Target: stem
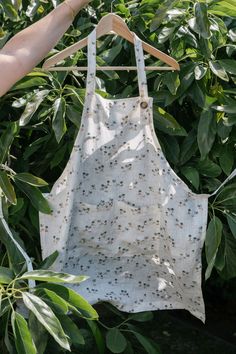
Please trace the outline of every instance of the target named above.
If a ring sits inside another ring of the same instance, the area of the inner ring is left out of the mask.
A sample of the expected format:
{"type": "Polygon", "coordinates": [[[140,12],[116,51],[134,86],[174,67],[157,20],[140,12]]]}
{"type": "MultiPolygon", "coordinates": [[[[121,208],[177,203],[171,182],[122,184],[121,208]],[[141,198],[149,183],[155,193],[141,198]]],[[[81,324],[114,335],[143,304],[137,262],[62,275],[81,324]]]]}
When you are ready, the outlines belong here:
{"type": "Polygon", "coordinates": [[[219,201],[215,203],[216,205],[221,204],[224,202],[235,198],[236,197],[229,197],[231,198],[227,198],[219,201]]]}
{"type": "Polygon", "coordinates": [[[11,308],[12,308],[12,311],[15,311],[11,301],[10,302],[10,298],[8,298],[9,303],[11,308]]]}
{"type": "Polygon", "coordinates": [[[4,253],[4,254],[1,261],[1,265],[3,265],[6,257],[7,257],[7,253],[4,253]]]}
{"type": "Polygon", "coordinates": [[[98,323],[103,327],[108,330],[112,329],[113,328],[115,327],[109,327],[104,324],[100,321],[98,319],[98,323]]]}
{"type": "Polygon", "coordinates": [[[125,319],[122,323],[120,323],[117,327],[117,328],[121,327],[121,326],[130,320],[130,318],[125,319]]]}
{"type": "Polygon", "coordinates": [[[214,207],[213,210],[216,210],[224,214],[225,214],[224,210],[226,209],[222,209],[220,208],[214,207]]]}

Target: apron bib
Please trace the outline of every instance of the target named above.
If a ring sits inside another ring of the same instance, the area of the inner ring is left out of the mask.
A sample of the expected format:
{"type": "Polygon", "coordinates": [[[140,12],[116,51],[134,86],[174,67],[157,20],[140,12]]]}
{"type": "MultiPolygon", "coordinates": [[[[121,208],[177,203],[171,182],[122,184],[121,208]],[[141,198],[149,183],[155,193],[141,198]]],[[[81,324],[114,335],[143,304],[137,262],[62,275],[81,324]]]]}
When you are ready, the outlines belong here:
{"type": "Polygon", "coordinates": [[[68,273],[89,275],[89,279],[82,283],[67,286],[77,291],[92,304],[102,301],[109,302],[121,310],[128,312],[137,312],[161,309],[185,309],[204,322],[206,317],[201,287],[201,254],[207,227],[208,194],[194,194],[171,168],[162,151],[154,130],[152,109],[153,99],[148,96],[143,50],[141,41],[135,34],[135,53],[138,72],[139,96],[122,99],[106,99],[95,93],[96,57],[96,29],[89,35],[88,46],[88,63],[87,92],[79,131],[70,158],[64,171],[53,187],[51,193],[46,195],[53,209],[52,215],[40,214],[40,230],[43,259],[56,250],[60,255],[51,269],[68,273]]]}

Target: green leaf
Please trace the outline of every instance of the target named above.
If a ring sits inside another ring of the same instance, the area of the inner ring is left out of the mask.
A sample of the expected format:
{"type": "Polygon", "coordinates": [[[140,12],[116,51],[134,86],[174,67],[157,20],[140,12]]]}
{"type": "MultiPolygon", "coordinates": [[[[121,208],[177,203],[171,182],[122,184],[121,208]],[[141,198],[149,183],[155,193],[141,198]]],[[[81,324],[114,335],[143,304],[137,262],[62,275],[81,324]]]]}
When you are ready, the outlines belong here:
{"type": "Polygon", "coordinates": [[[39,211],[46,214],[51,214],[51,209],[49,205],[47,200],[45,199],[43,195],[38,188],[22,182],[18,180],[15,180],[16,184],[27,196],[30,200],[34,207],[39,211]]]}
{"type": "Polygon", "coordinates": [[[196,65],[194,71],[196,81],[197,80],[201,80],[205,75],[207,71],[207,68],[199,64],[200,65],[196,65]]]}
{"type": "Polygon", "coordinates": [[[207,158],[203,160],[198,162],[197,166],[196,166],[200,174],[201,174],[208,177],[218,177],[221,173],[222,171],[220,167],[212,161],[209,159],[207,158]]]}
{"type": "Polygon", "coordinates": [[[236,183],[233,183],[231,184],[223,187],[225,188],[221,189],[217,195],[217,202],[227,209],[233,207],[236,209],[236,183]]]}
{"type": "Polygon", "coordinates": [[[207,39],[211,37],[210,26],[210,24],[207,13],[207,5],[203,3],[197,2],[194,5],[194,11],[195,17],[189,20],[189,25],[193,31],[197,33],[202,37],[205,39],[207,39]]]}
{"type": "Polygon", "coordinates": [[[224,246],[224,241],[222,237],[221,242],[218,249],[216,257],[214,261],[214,267],[215,267],[217,271],[222,271],[224,269],[225,263],[224,246]]]}
{"type": "Polygon", "coordinates": [[[179,98],[185,94],[188,90],[192,83],[194,79],[194,71],[196,64],[192,63],[181,64],[181,70],[179,74],[180,80],[180,85],[177,90],[176,95],[173,96],[173,95],[169,98],[167,97],[165,104],[167,106],[174,102],[177,98],[179,98]]]}
{"type": "Polygon", "coordinates": [[[219,16],[234,17],[236,17],[236,12],[235,3],[229,3],[229,1],[214,1],[210,4],[209,8],[209,12],[219,16]]]}
{"type": "Polygon", "coordinates": [[[105,354],[105,342],[103,338],[102,334],[98,326],[95,321],[87,320],[86,321],[92,332],[96,342],[97,347],[99,354],[105,354]]]}
{"type": "Polygon", "coordinates": [[[228,31],[228,35],[232,42],[236,42],[236,28],[233,28],[228,31]]]}
{"type": "Polygon", "coordinates": [[[228,224],[233,236],[234,236],[235,240],[236,238],[236,217],[232,218],[234,217],[227,215],[227,220],[228,224]]]}
{"type": "Polygon", "coordinates": [[[11,34],[10,32],[2,31],[1,29],[0,44],[0,49],[2,49],[8,40],[11,34]]]}
{"type": "Polygon", "coordinates": [[[62,97],[56,99],[53,105],[54,112],[53,116],[52,125],[55,135],[57,142],[59,143],[64,135],[67,129],[65,120],[66,104],[65,99],[62,97]]]}
{"type": "Polygon", "coordinates": [[[205,250],[208,266],[206,270],[205,277],[206,281],[210,276],[211,272],[213,268],[217,253],[221,241],[223,226],[221,221],[218,217],[214,216],[210,222],[207,229],[205,241],[205,250]]]}
{"type": "Polygon", "coordinates": [[[208,109],[209,110],[203,110],[201,114],[198,126],[198,130],[197,137],[198,145],[201,155],[201,159],[202,159],[206,158],[212,147],[215,140],[217,126],[216,125],[216,121],[214,116],[212,110],[208,109]]]}
{"type": "Polygon", "coordinates": [[[32,87],[37,87],[48,84],[46,83],[48,82],[44,79],[39,77],[32,78],[26,77],[22,79],[10,89],[10,91],[23,90],[28,89],[32,87]]]}
{"type": "Polygon", "coordinates": [[[40,105],[44,99],[48,94],[51,91],[47,90],[43,90],[37,92],[32,96],[30,101],[28,102],[27,103],[24,111],[20,118],[19,123],[20,126],[24,126],[29,123],[29,122],[34,114],[37,110],[40,105]]]}
{"type": "Polygon", "coordinates": [[[126,16],[124,17],[128,17],[130,14],[130,12],[126,5],[122,4],[117,4],[116,6],[116,10],[120,12],[122,14],[126,16]]]}
{"type": "Polygon", "coordinates": [[[236,75],[236,71],[235,60],[231,59],[221,59],[223,60],[218,60],[218,61],[220,64],[225,70],[226,71],[231,74],[236,75]]]}
{"type": "Polygon", "coordinates": [[[10,148],[13,142],[15,137],[18,133],[19,131],[19,127],[17,122],[12,122],[14,123],[8,123],[7,128],[3,133],[1,136],[0,141],[0,163],[4,163],[10,151],[10,148]]]}
{"type": "Polygon", "coordinates": [[[108,330],[106,334],[106,344],[108,349],[113,353],[121,353],[125,350],[127,343],[126,339],[119,329],[118,328],[115,328],[108,330]]]}
{"type": "MultiPolygon", "coordinates": [[[[7,349],[5,354],[11,353],[9,354],[15,354],[17,353],[16,348],[16,347],[13,343],[13,336],[10,336],[10,334],[7,328],[6,327],[4,338],[4,343],[6,347],[6,348],[3,349],[7,349]]],[[[9,310],[8,315],[10,312],[9,310]]]]}
{"type": "MultiPolygon", "coordinates": [[[[98,319],[98,315],[95,309],[89,304],[87,300],[83,298],[83,297],[73,290],[63,286],[56,284],[44,283],[46,284],[43,284],[37,285],[37,288],[40,287],[46,288],[55,292],[56,293],[65,300],[71,305],[72,305],[72,309],[73,311],[73,307],[79,311],[81,317],[83,317],[89,319],[98,319]]],[[[76,314],[78,314],[77,311],[76,314]]]]}
{"type": "Polygon", "coordinates": [[[229,78],[227,74],[225,69],[224,68],[220,63],[219,61],[209,61],[209,65],[212,72],[217,76],[223,80],[228,82],[229,80],[229,78]]]}
{"type": "Polygon", "coordinates": [[[227,44],[226,49],[226,54],[229,56],[227,57],[232,57],[236,50],[236,45],[234,44],[227,44]]]}
{"type": "Polygon", "coordinates": [[[181,38],[175,38],[175,39],[171,41],[171,53],[172,57],[174,57],[177,61],[180,60],[181,60],[185,53],[185,47],[186,45],[185,41],[181,38]]]}
{"type": "Polygon", "coordinates": [[[22,296],[25,306],[31,311],[32,311],[37,319],[45,328],[52,336],[59,345],[63,348],[70,350],[70,346],[67,337],[64,332],[59,321],[53,312],[47,304],[38,297],[32,294],[27,292],[22,292],[22,296]]]}
{"type": "Polygon", "coordinates": [[[175,27],[174,26],[170,27],[166,27],[166,26],[162,28],[158,35],[158,42],[162,44],[166,42],[171,36],[174,31],[175,31],[175,27]]]}
{"type": "Polygon", "coordinates": [[[31,333],[33,340],[37,349],[37,354],[45,354],[45,352],[48,340],[48,333],[42,324],[40,323],[32,312],[30,312],[29,315],[29,329],[31,333]]]}
{"type": "Polygon", "coordinates": [[[32,227],[34,227],[39,233],[39,218],[38,211],[33,207],[27,212],[29,212],[29,216],[32,227]]]}
{"type": "Polygon", "coordinates": [[[75,348],[79,347],[80,349],[80,346],[85,344],[85,342],[84,338],[76,324],[74,323],[68,315],[61,315],[61,314],[57,316],[60,321],[64,331],[69,338],[70,338],[72,343],[75,348]]]}
{"type": "Polygon", "coordinates": [[[23,158],[26,160],[28,160],[34,153],[42,148],[43,143],[47,143],[50,139],[51,138],[50,135],[47,135],[43,137],[35,140],[30,145],[25,147],[25,150],[23,154],[23,158]]]}
{"type": "Polygon", "coordinates": [[[65,299],[67,301],[76,308],[78,309],[84,318],[93,319],[98,319],[98,315],[95,309],[90,305],[86,299],[85,299],[80,295],[76,292],[70,289],[65,299]]]}
{"type": "Polygon", "coordinates": [[[14,274],[11,269],[4,267],[0,266],[0,283],[3,284],[9,284],[12,280],[14,278],[14,274]]]}
{"type": "Polygon", "coordinates": [[[36,354],[36,348],[34,343],[30,332],[26,321],[23,317],[23,316],[18,313],[14,311],[12,311],[11,322],[12,324],[16,347],[18,354],[36,354]]]}
{"type": "Polygon", "coordinates": [[[78,128],[80,128],[81,116],[81,111],[79,110],[75,107],[71,105],[67,105],[66,108],[66,117],[78,128]]]}
{"type": "Polygon", "coordinates": [[[205,94],[204,89],[205,91],[205,86],[199,81],[195,81],[189,89],[188,95],[192,98],[192,100],[196,102],[196,103],[200,108],[204,107],[205,103],[205,94]]]}
{"type": "Polygon", "coordinates": [[[17,204],[15,205],[10,206],[9,211],[9,215],[13,215],[19,213],[17,212],[21,211],[24,206],[24,199],[22,198],[17,198],[17,204]]]}
{"type": "Polygon", "coordinates": [[[210,23],[208,18],[207,9],[207,5],[204,3],[196,2],[194,6],[194,11],[196,20],[196,24],[199,30],[199,32],[198,32],[203,38],[207,39],[211,37],[210,27],[210,23]]]}
{"type": "Polygon", "coordinates": [[[76,98],[76,104],[80,105],[81,107],[82,108],[84,104],[86,94],[86,90],[84,89],[74,87],[76,86],[69,85],[65,85],[65,89],[68,90],[69,94],[72,95],[72,99],[76,98]]]}
{"type": "Polygon", "coordinates": [[[180,148],[178,142],[178,140],[173,136],[165,136],[163,135],[158,137],[159,138],[159,142],[163,151],[164,154],[168,161],[174,164],[175,165],[177,165],[179,160],[180,148]]]}
{"type": "Polygon", "coordinates": [[[42,179],[33,175],[29,173],[19,173],[14,175],[14,179],[16,179],[29,184],[33,186],[40,187],[48,185],[48,183],[42,179]]]}
{"type": "Polygon", "coordinates": [[[13,19],[13,21],[18,19],[18,15],[16,10],[12,4],[10,0],[1,0],[0,2],[3,7],[5,13],[7,17],[9,17],[12,21],[13,19]]]}
{"type": "Polygon", "coordinates": [[[193,48],[198,48],[198,43],[195,35],[191,32],[187,26],[185,26],[181,25],[176,33],[176,37],[177,36],[181,38],[182,37],[184,41],[188,44],[189,44],[190,48],[188,48],[187,47],[186,52],[190,50],[192,53],[196,53],[197,55],[197,51],[193,48]]]}
{"type": "Polygon", "coordinates": [[[58,314],[67,314],[68,310],[69,312],[68,306],[66,301],[59,296],[54,292],[48,289],[40,288],[38,289],[36,289],[35,294],[36,295],[42,299],[52,310],[58,314]]]}
{"type": "Polygon", "coordinates": [[[50,75],[51,74],[41,71],[35,71],[35,69],[31,72],[30,72],[25,76],[28,77],[37,77],[41,76],[42,77],[47,77],[47,79],[50,75]]]}
{"type": "Polygon", "coordinates": [[[224,232],[223,245],[223,249],[222,253],[224,258],[224,267],[220,272],[221,277],[227,280],[228,280],[236,276],[236,241],[234,237],[229,233],[224,232]]]}
{"type": "Polygon", "coordinates": [[[148,311],[144,312],[136,313],[129,315],[129,319],[134,321],[141,322],[151,321],[153,318],[153,313],[151,311],[148,311]]]}
{"type": "Polygon", "coordinates": [[[210,39],[207,39],[200,37],[198,42],[201,55],[208,61],[208,60],[212,58],[212,54],[213,48],[212,41],[211,43],[210,39]]]}
{"type": "Polygon", "coordinates": [[[80,283],[88,279],[90,277],[84,276],[77,276],[65,273],[54,272],[49,270],[44,270],[40,269],[42,270],[36,270],[29,272],[24,273],[20,278],[21,279],[32,279],[41,281],[45,281],[59,283],[80,283]]]}
{"type": "Polygon", "coordinates": [[[224,112],[230,114],[235,114],[236,112],[236,103],[234,104],[226,105],[216,106],[212,106],[212,108],[220,112],[224,112]]]}
{"type": "Polygon", "coordinates": [[[221,152],[219,158],[220,165],[225,174],[228,175],[231,173],[233,167],[234,161],[234,153],[233,148],[227,145],[221,152]]]}
{"type": "Polygon", "coordinates": [[[6,172],[1,170],[0,171],[0,187],[2,191],[11,204],[17,205],[17,201],[15,191],[10,181],[6,172]]]}
{"type": "MultiPolygon", "coordinates": [[[[12,270],[16,273],[18,273],[22,271],[22,267],[24,266],[25,262],[25,260],[23,256],[16,246],[15,244],[10,237],[7,229],[6,228],[6,223],[1,217],[0,220],[0,238],[1,242],[6,246],[9,261],[9,265],[12,270]]],[[[15,231],[12,228],[11,231],[13,234],[15,240],[19,243],[21,247],[25,250],[24,244],[15,231]]]]}
{"type": "Polygon", "coordinates": [[[135,336],[139,342],[144,348],[147,353],[150,354],[160,354],[162,353],[158,350],[157,346],[154,346],[150,340],[146,337],[137,332],[133,331],[131,331],[135,336]]]}
{"type": "Polygon", "coordinates": [[[187,134],[184,128],[180,126],[173,116],[168,113],[163,109],[159,107],[154,106],[154,119],[157,123],[157,125],[158,129],[167,133],[171,135],[182,136],[186,136],[187,134]]]}
{"type": "Polygon", "coordinates": [[[165,84],[168,88],[172,95],[175,95],[180,84],[179,74],[176,72],[170,72],[166,74],[165,74],[164,78],[164,82],[165,84]]]}
{"type": "Polygon", "coordinates": [[[56,251],[54,252],[49,256],[43,260],[41,264],[39,265],[39,269],[43,269],[48,270],[53,264],[57,258],[59,254],[59,253],[60,252],[56,251]]]}
{"type": "Polygon", "coordinates": [[[57,166],[62,162],[65,157],[66,152],[68,148],[68,144],[67,143],[65,144],[55,152],[55,156],[53,158],[50,163],[50,168],[52,169],[57,166]]]}
{"type": "Polygon", "coordinates": [[[26,15],[31,18],[36,14],[40,6],[40,1],[36,0],[32,1],[31,1],[28,6],[26,11],[26,15]]]}
{"type": "Polygon", "coordinates": [[[117,45],[113,45],[111,49],[108,49],[102,52],[101,56],[103,60],[108,64],[106,65],[111,65],[114,60],[114,58],[115,60],[121,51],[122,49],[122,44],[120,43],[117,45]]]}
{"type": "Polygon", "coordinates": [[[184,164],[191,159],[198,149],[197,138],[196,132],[193,128],[184,139],[180,149],[180,157],[179,162],[182,166],[184,164]]]}
{"type": "MultiPolygon", "coordinates": [[[[155,16],[152,20],[150,27],[150,30],[151,32],[156,30],[161,24],[166,16],[168,11],[169,10],[175,7],[176,3],[178,3],[178,1],[168,0],[162,2],[158,2],[158,8],[155,12],[155,16]]],[[[148,1],[148,4],[152,6],[151,1],[148,1]]],[[[146,2],[142,2],[141,5],[142,5],[146,2]]]]}
{"type": "Polygon", "coordinates": [[[10,304],[8,298],[1,298],[3,296],[0,296],[0,317],[1,319],[10,309],[11,311],[11,306],[13,303],[12,301],[10,306],[10,304]]]}
{"type": "Polygon", "coordinates": [[[198,191],[199,185],[199,174],[197,170],[193,167],[189,166],[184,166],[181,170],[181,172],[190,182],[198,191]]]}
{"type": "Polygon", "coordinates": [[[218,122],[217,127],[217,134],[222,140],[222,141],[228,138],[232,130],[232,126],[226,126],[224,123],[223,119],[222,119],[218,122]]]}

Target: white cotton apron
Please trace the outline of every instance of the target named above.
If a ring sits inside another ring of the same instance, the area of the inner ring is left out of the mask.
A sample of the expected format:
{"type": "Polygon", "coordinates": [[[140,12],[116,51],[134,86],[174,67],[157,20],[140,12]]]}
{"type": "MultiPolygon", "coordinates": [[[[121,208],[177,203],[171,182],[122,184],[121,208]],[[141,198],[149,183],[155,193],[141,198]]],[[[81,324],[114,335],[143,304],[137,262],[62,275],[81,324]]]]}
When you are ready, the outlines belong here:
{"type": "Polygon", "coordinates": [[[52,269],[56,271],[89,275],[89,279],[79,285],[68,285],[82,295],[92,304],[102,301],[109,302],[121,310],[128,312],[137,312],[161,309],[185,309],[205,323],[205,310],[201,287],[201,254],[206,232],[209,194],[194,194],[188,187],[174,172],[163,154],[154,129],[152,110],[152,98],[148,97],[143,51],[140,39],[134,34],[140,96],[123,99],[105,99],[95,93],[96,55],[96,29],[89,35],[88,46],[88,64],[87,93],[79,132],[66,168],[53,187],[51,193],[46,195],[53,209],[52,215],[40,214],[40,230],[43,259],[56,250],[60,253],[52,269]]]}

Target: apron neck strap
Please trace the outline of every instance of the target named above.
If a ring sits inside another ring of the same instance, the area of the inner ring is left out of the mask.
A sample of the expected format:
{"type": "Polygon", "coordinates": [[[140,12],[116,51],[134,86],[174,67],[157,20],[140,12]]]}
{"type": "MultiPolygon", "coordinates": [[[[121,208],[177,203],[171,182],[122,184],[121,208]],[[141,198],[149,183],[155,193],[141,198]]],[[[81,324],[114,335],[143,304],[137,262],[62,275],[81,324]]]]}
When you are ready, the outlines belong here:
{"type": "Polygon", "coordinates": [[[144,53],[143,51],[142,42],[140,38],[133,32],[132,33],[134,37],[134,42],[135,54],[137,66],[137,71],[139,87],[139,92],[141,97],[144,98],[148,98],[147,79],[145,69],[144,53]]]}
{"type": "MultiPolygon", "coordinates": [[[[96,27],[88,37],[88,61],[87,84],[87,94],[91,96],[94,92],[96,87],[96,78],[95,80],[96,74],[96,27]]],[[[143,98],[148,98],[147,80],[146,75],[145,68],[144,55],[142,46],[142,42],[135,33],[132,32],[134,37],[134,42],[135,54],[137,66],[137,70],[139,89],[140,96],[143,98]]]]}
{"type": "Polygon", "coordinates": [[[88,52],[87,56],[88,62],[87,81],[87,94],[88,96],[93,94],[95,90],[96,86],[96,78],[95,80],[96,72],[96,28],[89,34],[88,39],[88,52]]]}

